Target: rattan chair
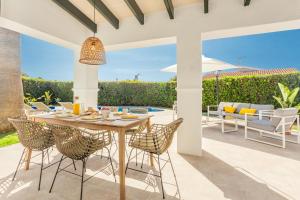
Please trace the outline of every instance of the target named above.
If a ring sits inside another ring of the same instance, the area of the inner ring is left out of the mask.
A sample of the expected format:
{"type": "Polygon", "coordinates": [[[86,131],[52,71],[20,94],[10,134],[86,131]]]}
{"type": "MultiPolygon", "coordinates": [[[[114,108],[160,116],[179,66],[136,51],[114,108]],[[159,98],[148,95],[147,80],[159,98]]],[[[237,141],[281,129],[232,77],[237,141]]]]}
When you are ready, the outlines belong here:
{"type": "Polygon", "coordinates": [[[68,158],[79,161],[82,161],[82,175],[74,174],[81,177],[81,188],[80,199],[82,199],[83,193],[83,183],[91,178],[91,176],[84,181],[84,176],[86,169],[86,164],[87,160],[91,154],[95,153],[95,152],[104,148],[108,151],[110,164],[111,166],[115,181],[116,183],[116,179],[111,157],[110,156],[110,151],[108,147],[111,143],[111,134],[109,131],[105,131],[87,130],[73,127],[69,126],[57,125],[50,125],[55,139],[55,143],[58,150],[62,155],[61,159],[54,177],[49,193],[51,193],[58,173],[62,171],[70,172],[64,169],[67,168],[60,168],[62,162],[64,158],[68,158]]]}
{"type": "MultiPolygon", "coordinates": [[[[147,127],[147,121],[145,121],[145,122],[136,127],[129,129],[125,131],[125,137],[126,143],[128,146],[131,137],[136,134],[139,133],[143,132],[147,127]]],[[[138,149],[136,149],[135,154],[135,161],[137,167],[137,165],[138,149]]],[[[126,155],[128,159],[129,157],[127,150],[126,148],[126,155]]],[[[143,158],[145,153],[144,151],[143,158]]]]}
{"type": "Polygon", "coordinates": [[[19,140],[21,144],[25,147],[22,154],[13,177],[13,181],[14,180],[21,165],[24,161],[23,159],[25,151],[25,149],[29,149],[33,151],[40,151],[42,156],[39,180],[38,190],[40,190],[42,176],[43,170],[53,165],[49,165],[46,167],[44,167],[44,161],[45,153],[47,153],[49,157],[48,150],[48,149],[54,145],[54,137],[53,137],[51,129],[45,124],[31,121],[24,119],[11,119],[9,118],[10,123],[16,128],[19,140]]]}
{"type": "MultiPolygon", "coordinates": [[[[168,160],[164,160],[171,165],[174,176],[177,188],[178,188],[177,180],[176,178],[174,169],[168,150],[172,142],[174,134],[179,126],[183,121],[182,117],[166,125],[156,124],[152,125],[149,132],[143,133],[145,132],[137,132],[130,137],[129,146],[132,147],[128,160],[126,168],[126,173],[128,169],[136,171],[141,171],[139,172],[147,173],[147,172],[128,167],[131,157],[132,152],[135,148],[143,151],[157,156],[157,161],[159,169],[159,175],[153,174],[161,179],[161,183],[163,198],[165,198],[165,196],[162,178],[162,169],[160,161],[161,160],[160,156],[166,152],[168,156],[168,160]]],[[[141,167],[142,168],[144,158],[144,154],[141,167]]],[[[178,193],[180,197],[180,194],[178,189],[178,193]]]]}

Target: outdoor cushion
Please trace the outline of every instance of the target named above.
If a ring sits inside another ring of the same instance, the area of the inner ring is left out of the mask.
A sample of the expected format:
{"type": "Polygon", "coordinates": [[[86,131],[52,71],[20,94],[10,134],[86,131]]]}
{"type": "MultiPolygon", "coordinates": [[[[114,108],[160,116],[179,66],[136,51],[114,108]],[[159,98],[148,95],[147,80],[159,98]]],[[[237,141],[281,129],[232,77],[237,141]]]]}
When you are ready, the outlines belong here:
{"type": "Polygon", "coordinates": [[[247,112],[248,115],[252,115],[256,113],[256,109],[242,108],[239,113],[241,115],[245,115],[247,112]]]}
{"type": "Polygon", "coordinates": [[[225,115],[223,111],[218,111],[220,110],[216,111],[209,111],[210,115],[223,116],[225,115]]]}
{"type": "Polygon", "coordinates": [[[225,112],[228,113],[234,113],[236,109],[235,107],[229,106],[225,106],[224,109],[225,112]]]}
{"type": "Polygon", "coordinates": [[[270,120],[251,120],[253,121],[248,121],[247,123],[248,127],[250,127],[258,129],[267,131],[271,132],[275,131],[275,127],[270,120]]]}
{"type": "MultiPolygon", "coordinates": [[[[245,120],[245,115],[241,115],[236,113],[226,113],[226,116],[228,116],[232,117],[236,119],[240,119],[245,120]]],[[[247,119],[247,120],[251,121],[249,120],[255,120],[260,118],[257,116],[249,116],[248,114],[247,119]]]]}
{"type": "Polygon", "coordinates": [[[258,114],[260,110],[274,110],[274,106],[272,105],[268,105],[264,104],[266,105],[260,104],[251,104],[250,107],[252,109],[256,109],[256,114],[258,114]]]}
{"type": "Polygon", "coordinates": [[[223,111],[225,106],[231,106],[234,104],[231,102],[220,102],[218,108],[219,111],[223,111]]]}
{"type": "Polygon", "coordinates": [[[246,103],[235,103],[234,102],[233,107],[237,108],[236,109],[235,113],[240,113],[240,110],[243,108],[250,108],[250,104],[246,103]]]}

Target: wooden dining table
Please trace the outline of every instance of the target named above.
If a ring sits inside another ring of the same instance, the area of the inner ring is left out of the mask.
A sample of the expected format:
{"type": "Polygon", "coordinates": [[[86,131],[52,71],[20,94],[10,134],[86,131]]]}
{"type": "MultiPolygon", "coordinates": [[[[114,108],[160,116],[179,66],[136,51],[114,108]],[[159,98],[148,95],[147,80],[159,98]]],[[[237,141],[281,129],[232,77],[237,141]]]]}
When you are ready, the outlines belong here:
{"type": "MultiPolygon", "coordinates": [[[[120,200],[126,200],[125,179],[125,153],[126,149],[125,138],[125,131],[138,126],[144,123],[148,124],[147,125],[147,130],[149,133],[150,127],[150,119],[153,115],[142,114],[144,115],[138,115],[138,119],[131,119],[127,120],[121,119],[116,118],[115,120],[105,120],[103,119],[91,121],[85,120],[77,116],[73,117],[68,117],[64,118],[58,117],[53,114],[43,114],[39,115],[31,116],[30,119],[39,122],[43,122],[51,124],[55,124],[66,125],[77,127],[90,129],[97,130],[106,130],[113,131],[118,133],[119,163],[119,176],[120,182],[119,186],[120,192],[120,200]]],[[[28,170],[31,157],[31,149],[27,149],[25,161],[25,169],[28,170]]],[[[153,166],[153,157],[154,156],[150,155],[150,165],[153,166]]]]}

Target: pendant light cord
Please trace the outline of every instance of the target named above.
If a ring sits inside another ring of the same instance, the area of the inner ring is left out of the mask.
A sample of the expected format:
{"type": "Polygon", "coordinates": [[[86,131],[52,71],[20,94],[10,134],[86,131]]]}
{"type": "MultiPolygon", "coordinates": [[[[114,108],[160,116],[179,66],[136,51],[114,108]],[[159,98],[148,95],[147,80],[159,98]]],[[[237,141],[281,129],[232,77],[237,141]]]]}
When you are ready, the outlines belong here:
{"type": "MultiPolygon", "coordinates": [[[[94,23],[96,23],[95,20],[95,0],[93,0],[94,6],[94,23]]],[[[94,38],[95,36],[95,30],[94,32],[94,38]]]]}

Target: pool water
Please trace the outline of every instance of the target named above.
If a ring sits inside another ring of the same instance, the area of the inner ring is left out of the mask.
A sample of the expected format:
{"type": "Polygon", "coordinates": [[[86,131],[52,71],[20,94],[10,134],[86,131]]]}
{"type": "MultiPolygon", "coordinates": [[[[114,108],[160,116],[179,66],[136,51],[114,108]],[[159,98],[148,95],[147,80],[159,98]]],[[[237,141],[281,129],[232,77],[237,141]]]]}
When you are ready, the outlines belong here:
{"type": "MultiPolygon", "coordinates": [[[[152,107],[147,107],[149,113],[150,112],[158,112],[165,111],[163,109],[152,107]]],[[[122,112],[123,107],[121,106],[118,107],[118,112],[122,112]]],[[[101,106],[98,106],[98,109],[101,109],[101,106]]],[[[127,107],[127,108],[131,108],[129,107],[131,106],[127,107]]],[[[137,106],[136,108],[138,108],[137,106]]]]}
{"type": "MultiPolygon", "coordinates": [[[[148,111],[149,112],[158,112],[165,111],[163,109],[152,107],[147,107],[148,111]]],[[[58,108],[54,106],[50,106],[48,107],[52,110],[56,110],[58,108]]],[[[121,106],[118,107],[118,112],[122,112],[123,107],[121,106]]],[[[101,109],[102,106],[98,106],[98,109],[101,109]]],[[[32,106],[33,109],[36,109],[36,107],[32,106]]],[[[131,107],[126,107],[129,108],[131,107]]],[[[137,106],[136,108],[138,108],[137,106]]]]}

